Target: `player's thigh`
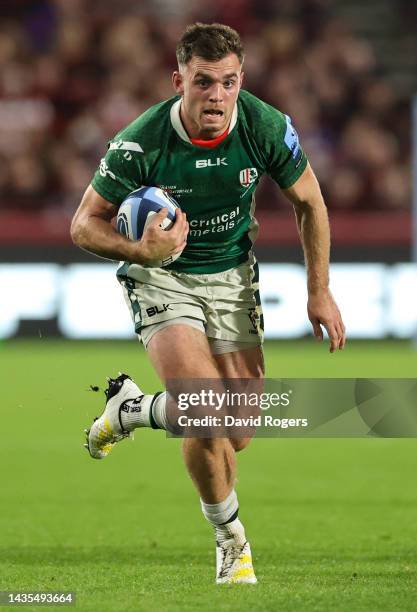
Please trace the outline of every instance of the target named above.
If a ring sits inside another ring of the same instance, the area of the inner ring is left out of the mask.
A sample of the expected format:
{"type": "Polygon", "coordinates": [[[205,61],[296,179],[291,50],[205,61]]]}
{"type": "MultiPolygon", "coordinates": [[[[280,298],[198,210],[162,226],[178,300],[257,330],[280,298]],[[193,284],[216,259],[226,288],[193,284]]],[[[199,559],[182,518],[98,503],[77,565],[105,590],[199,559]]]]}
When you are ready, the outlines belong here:
{"type": "Polygon", "coordinates": [[[219,378],[220,374],[215,360],[211,352],[207,338],[204,333],[188,325],[178,324],[163,328],[153,335],[147,347],[148,354],[155,369],[162,380],[186,378],[219,378]]]}

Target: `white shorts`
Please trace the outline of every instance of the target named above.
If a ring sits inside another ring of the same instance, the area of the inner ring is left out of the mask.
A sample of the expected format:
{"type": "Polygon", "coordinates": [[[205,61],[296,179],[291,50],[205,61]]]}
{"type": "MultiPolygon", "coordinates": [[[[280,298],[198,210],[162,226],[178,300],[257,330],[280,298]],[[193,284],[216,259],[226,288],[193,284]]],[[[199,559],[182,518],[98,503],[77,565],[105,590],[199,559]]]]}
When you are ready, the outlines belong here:
{"type": "Polygon", "coordinates": [[[146,328],[159,324],[182,318],[184,322],[204,331],[208,338],[232,342],[244,343],[248,347],[263,344],[263,317],[259,294],[259,274],[257,262],[251,254],[248,261],[235,268],[223,272],[210,274],[196,274],[182,273],[161,268],[147,268],[140,266],[129,266],[129,277],[119,277],[134,324],[136,332],[147,345],[152,334],[150,329],[146,332],[146,328]]]}

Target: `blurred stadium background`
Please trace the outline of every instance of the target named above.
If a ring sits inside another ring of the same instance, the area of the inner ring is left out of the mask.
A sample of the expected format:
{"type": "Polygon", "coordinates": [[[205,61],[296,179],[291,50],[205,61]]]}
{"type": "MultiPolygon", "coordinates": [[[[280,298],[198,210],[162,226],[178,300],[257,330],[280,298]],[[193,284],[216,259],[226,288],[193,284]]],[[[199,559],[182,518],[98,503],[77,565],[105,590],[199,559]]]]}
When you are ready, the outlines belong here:
{"type": "MultiPolygon", "coordinates": [[[[233,1],[144,0],[134,4],[121,0],[116,9],[110,0],[20,0],[3,4],[0,31],[0,273],[1,286],[0,337],[9,338],[19,335],[62,335],[75,338],[131,337],[128,315],[107,264],[73,247],[68,234],[70,219],[112,135],[150,105],[171,95],[170,73],[175,66],[175,42],[187,22],[220,20],[239,29],[246,46],[246,88],[292,116],[308,155],[318,175],[330,213],[333,237],[332,259],[334,266],[333,288],[344,310],[350,337],[411,337],[417,330],[417,273],[411,262],[411,100],[417,81],[416,3],[412,0],[334,1],[329,0],[233,1]],[[100,297],[105,291],[109,297],[105,304],[100,297]]],[[[259,261],[286,265],[262,270],[268,337],[301,337],[310,331],[305,320],[302,257],[292,212],[273,182],[265,178],[257,194],[257,214],[261,228],[257,249],[259,261]]]]}
{"type": "Polygon", "coordinates": [[[417,359],[411,340],[417,334],[417,269],[412,260],[411,102],[417,85],[417,10],[415,0],[139,0],[16,0],[1,4],[0,43],[0,331],[2,444],[0,450],[0,589],[76,590],[79,610],[262,610],[415,610],[416,558],[415,440],[255,440],[239,460],[239,489],[243,518],[254,542],[255,563],[260,581],[255,593],[212,588],[213,551],[208,527],[201,518],[196,497],[183,468],[177,440],[166,440],[162,432],[144,431],[103,464],[90,461],[82,448],[82,431],[102,409],[103,395],[91,393],[90,385],[103,385],[105,375],[128,370],[151,393],[161,386],[142,349],[133,339],[129,317],[113,274],[116,266],[76,249],[70,242],[68,224],[112,135],[151,104],[171,95],[170,74],[175,65],[174,44],[186,24],[195,20],[224,22],[239,29],[246,45],[246,87],[291,116],[322,185],[332,224],[332,287],[343,310],[351,342],[343,353],[331,356],[312,342],[305,310],[305,278],[292,210],[269,180],[264,180],[257,197],[261,234],[257,245],[268,338],[265,349],[269,377],[416,377],[417,359]]]}

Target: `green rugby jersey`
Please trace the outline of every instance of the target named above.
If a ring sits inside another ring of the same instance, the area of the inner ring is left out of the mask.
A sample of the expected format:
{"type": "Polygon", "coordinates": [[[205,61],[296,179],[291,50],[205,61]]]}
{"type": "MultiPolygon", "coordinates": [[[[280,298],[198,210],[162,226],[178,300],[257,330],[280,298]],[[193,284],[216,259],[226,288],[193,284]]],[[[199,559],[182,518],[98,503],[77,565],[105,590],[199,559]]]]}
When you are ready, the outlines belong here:
{"type": "Polygon", "coordinates": [[[307,161],[289,117],[242,89],[233,113],[228,136],[213,149],[192,144],[182,124],[180,117],[181,97],[175,96],[150,108],[115,136],[92,181],[92,186],[103,198],[117,205],[132,191],[143,185],[160,187],[168,191],[187,214],[190,227],[186,248],[178,259],[167,268],[188,273],[211,273],[224,271],[237,266],[248,259],[248,254],[256,237],[258,225],[254,216],[255,206],[254,192],[262,174],[267,173],[283,188],[288,188],[298,179],[306,167],[307,161]]]}

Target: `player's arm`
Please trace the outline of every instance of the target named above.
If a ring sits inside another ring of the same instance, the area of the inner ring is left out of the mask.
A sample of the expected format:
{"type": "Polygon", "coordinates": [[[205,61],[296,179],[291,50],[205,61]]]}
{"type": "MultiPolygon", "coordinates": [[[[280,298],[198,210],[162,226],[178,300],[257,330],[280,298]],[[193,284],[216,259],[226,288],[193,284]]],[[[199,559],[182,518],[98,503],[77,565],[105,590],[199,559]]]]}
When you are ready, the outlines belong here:
{"type": "Polygon", "coordinates": [[[330,339],[330,351],[334,352],[337,348],[342,349],[345,344],[345,328],[337,305],[329,289],[329,272],[330,232],[327,211],[319,185],[311,166],[307,164],[306,169],[294,184],[283,191],[294,207],[299,232],[304,252],[307,271],[308,297],[308,313],[316,338],[323,340],[322,324],[327,331],[330,339]]]}
{"type": "Polygon", "coordinates": [[[163,259],[169,256],[182,251],[185,247],[188,230],[188,225],[185,214],[180,209],[176,209],[176,220],[172,227],[167,231],[161,229],[160,224],[167,215],[167,208],[155,215],[147,227],[140,241],[131,241],[116,231],[111,222],[116,215],[118,208],[98,194],[91,185],[87,189],[73,218],[71,226],[71,236],[74,243],[81,248],[101,257],[114,260],[123,260],[135,263],[144,264],[163,259]]]}

